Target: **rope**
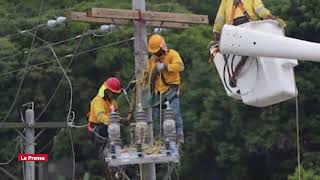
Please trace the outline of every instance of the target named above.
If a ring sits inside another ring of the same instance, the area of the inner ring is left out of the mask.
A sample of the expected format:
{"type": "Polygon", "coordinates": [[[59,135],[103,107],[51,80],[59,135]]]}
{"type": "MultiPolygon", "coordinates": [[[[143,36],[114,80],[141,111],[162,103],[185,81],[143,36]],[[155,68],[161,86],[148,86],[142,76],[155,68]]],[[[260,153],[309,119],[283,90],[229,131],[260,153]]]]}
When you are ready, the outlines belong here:
{"type": "MultiPolygon", "coordinates": [[[[33,37],[39,39],[43,41],[48,44],[50,49],[61,69],[68,82],[70,90],[69,108],[67,116],[67,122],[69,122],[70,115],[72,112],[73,93],[73,89],[71,81],[65,70],[59,60],[59,59],[56,54],[52,46],[46,41],[36,36],[36,33],[33,37]]],[[[73,140],[71,132],[70,127],[68,127],[68,131],[70,139],[71,146],[72,152],[73,165],[72,170],[73,174],[72,176],[72,180],[76,179],[75,178],[75,152],[74,147],[73,140]]],[[[81,38],[74,52],[74,54],[76,54],[80,46],[83,39],[83,36],[81,36],[81,38]]],[[[70,66],[75,56],[73,56],[69,64],[70,66]]],[[[86,30],[85,28],[84,33],[86,30]]],[[[68,67],[69,69],[69,66],[68,67]]],[[[62,78],[63,80],[63,77],[62,78]]]]}
{"type": "Polygon", "coordinates": [[[179,174],[177,168],[175,166],[175,171],[177,179],[178,180],[179,180],[179,174]]]}
{"type": "MultiPolygon", "coordinates": [[[[159,121],[160,125],[159,123],[160,127],[159,126],[160,129],[159,138],[163,137],[162,136],[162,94],[160,91],[160,120],[159,121]]],[[[162,74],[160,71],[160,87],[162,84],[162,74]]]]}
{"type": "MultiPolygon", "coordinates": [[[[68,82],[70,90],[69,108],[67,116],[67,121],[68,123],[69,119],[72,109],[73,94],[73,90],[72,83],[68,75],[67,74],[67,73],[60,62],[52,46],[50,46],[50,48],[53,54],[56,59],[56,60],[60,67],[62,71],[68,82]]],[[[79,42],[78,47],[80,46],[81,40],[80,43],[79,42]]],[[[78,49],[77,47],[76,52],[78,49]]]]}
{"type": "Polygon", "coordinates": [[[143,180],[143,175],[142,164],[139,164],[140,174],[140,180],[143,180]]]}
{"type": "Polygon", "coordinates": [[[241,92],[236,94],[236,93],[233,92],[229,86],[229,85],[226,80],[226,72],[229,77],[229,81],[230,81],[232,72],[233,72],[233,64],[235,56],[233,55],[231,63],[231,69],[230,71],[228,61],[230,56],[228,55],[223,55],[223,57],[225,62],[223,72],[223,82],[226,88],[231,94],[235,95],[239,95],[244,96],[254,91],[256,87],[257,82],[259,77],[259,67],[258,58],[254,58],[254,60],[251,60],[251,61],[246,70],[242,70],[239,72],[238,79],[242,77],[248,71],[252,65],[255,60],[256,63],[256,77],[255,82],[252,88],[246,92],[242,93],[241,92]]]}
{"type": "Polygon", "coordinates": [[[298,171],[298,180],[301,180],[301,167],[300,150],[300,140],[299,123],[299,109],[298,94],[295,99],[296,103],[296,134],[297,150],[297,155],[298,171]]]}
{"type": "MultiPolygon", "coordinates": [[[[167,165],[167,170],[169,173],[170,167],[170,162],[168,162],[167,165]]],[[[171,175],[172,177],[171,173],[168,179],[171,180],[171,175]]]]}
{"type": "Polygon", "coordinates": [[[68,131],[70,139],[71,146],[72,152],[73,165],[72,170],[72,180],[76,179],[75,178],[75,168],[76,164],[75,159],[75,155],[74,144],[72,136],[71,130],[72,129],[68,128],[68,131]]]}

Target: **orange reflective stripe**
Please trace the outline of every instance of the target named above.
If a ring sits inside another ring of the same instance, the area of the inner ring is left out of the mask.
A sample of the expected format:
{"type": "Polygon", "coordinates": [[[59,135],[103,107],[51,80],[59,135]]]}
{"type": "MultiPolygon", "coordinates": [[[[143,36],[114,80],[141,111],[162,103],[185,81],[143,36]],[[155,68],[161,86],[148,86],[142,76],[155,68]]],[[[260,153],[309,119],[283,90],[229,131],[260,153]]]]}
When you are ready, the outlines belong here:
{"type": "Polygon", "coordinates": [[[248,13],[247,12],[243,5],[242,1],[239,5],[240,10],[242,11],[244,15],[248,18],[249,21],[252,21],[252,19],[248,13]]]}
{"type": "Polygon", "coordinates": [[[235,3],[234,3],[232,8],[232,12],[230,20],[231,24],[232,25],[234,21],[235,14],[236,10],[237,7],[235,3]]]}

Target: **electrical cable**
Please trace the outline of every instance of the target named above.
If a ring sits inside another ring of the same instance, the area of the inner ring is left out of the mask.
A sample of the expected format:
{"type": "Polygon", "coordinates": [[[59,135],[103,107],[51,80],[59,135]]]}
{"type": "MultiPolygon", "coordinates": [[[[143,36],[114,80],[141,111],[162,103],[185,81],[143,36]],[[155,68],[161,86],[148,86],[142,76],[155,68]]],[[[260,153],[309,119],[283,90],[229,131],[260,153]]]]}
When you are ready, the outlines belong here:
{"type": "Polygon", "coordinates": [[[19,143],[17,140],[15,150],[10,159],[6,162],[0,162],[0,167],[2,165],[6,165],[10,164],[13,160],[13,158],[14,160],[18,151],[18,147],[19,143]]]}
{"type": "MultiPolygon", "coordinates": [[[[18,90],[14,99],[9,109],[9,110],[2,121],[2,123],[5,122],[11,113],[20,93],[20,91],[22,87],[24,81],[27,73],[27,71],[26,70],[23,74],[22,78],[19,85],[18,90]]],[[[32,41],[29,53],[28,52],[28,56],[25,64],[25,68],[27,68],[28,67],[31,54],[31,49],[32,51],[35,41],[35,37],[32,40],[32,41]]],[[[44,2],[44,0],[41,0],[41,4],[39,10],[39,12],[37,22],[37,27],[38,27],[39,23],[41,16],[43,6],[44,2]]],[[[35,30],[35,34],[36,36],[37,32],[38,28],[37,28],[35,30]]]]}

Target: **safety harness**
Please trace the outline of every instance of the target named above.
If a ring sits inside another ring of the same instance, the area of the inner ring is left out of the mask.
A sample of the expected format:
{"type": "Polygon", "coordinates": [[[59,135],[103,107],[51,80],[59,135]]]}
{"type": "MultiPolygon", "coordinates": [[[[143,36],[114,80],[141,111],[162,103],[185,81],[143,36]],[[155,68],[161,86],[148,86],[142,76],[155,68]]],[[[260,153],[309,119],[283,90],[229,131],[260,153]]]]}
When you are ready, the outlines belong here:
{"type": "MultiPolygon", "coordinates": [[[[230,19],[231,17],[230,21],[232,25],[233,24],[235,23],[235,19],[234,16],[235,18],[236,9],[239,7],[242,12],[247,20],[247,22],[252,21],[252,19],[246,10],[241,0],[233,0],[233,4],[231,16],[230,19]]],[[[239,25],[238,23],[237,25],[239,25]]]]}
{"type": "MultiPolygon", "coordinates": [[[[241,0],[233,0],[233,4],[230,22],[231,22],[231,24],[236,26],[244,23],[249,22],[253,20],[248,13],[245,8],[241,0]],[[245,15],[237,18],[233,18],[235,17],[236,9],[239,7],[242,12],[245,15]]],[[[236,87],[237,81],[237,77],[245,64],[248,58],[248,56],[242,56],[240,62],[235,66],[237,67],[233,68],[233,64],[235,57],[235,56],[232,57],[231,68],[231,73],[228,67],[229,84],[232,88],[236,87]]],[[[228,58],[225,56],[224,55],[225,65],[226,66],[228,66],[228,61],[227,63],[228,58]]]]}

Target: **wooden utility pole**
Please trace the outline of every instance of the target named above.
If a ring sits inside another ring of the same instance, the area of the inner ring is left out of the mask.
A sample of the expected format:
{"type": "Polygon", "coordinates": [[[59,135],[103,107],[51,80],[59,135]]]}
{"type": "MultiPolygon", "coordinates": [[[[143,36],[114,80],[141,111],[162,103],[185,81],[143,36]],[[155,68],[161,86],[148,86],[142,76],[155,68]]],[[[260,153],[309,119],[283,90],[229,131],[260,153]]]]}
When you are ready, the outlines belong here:
{"type": "MultiPolygon", "coordinates": [[[[136,79],[143,77],[143,73],[148,61],[147,40],[147,34],[145,21],[141,19],[142,17],[140,16],[140,19],[133,21],[134,27],[134,44],[135,66],[135,75],[136,79]]],[[[147,107],[148,99],[150,96],[150,92],[149,87],[143,90],[142,83],[136,83],[136,100],[137,104],[142,103],[142,107],[147,107]]],[[[142,170],[143,174],[141,176],[146,180],[156,180],[156,171],[154,162],[149,164],[142,164],[142,170]]],[[[151,108],[146,109],[147,116],[147,120],[149,127],[150,145],[152,145],[154,140],[153,139],[153,131],[152,116],[152,112],[151,108]]],[[[145,12],[145,0],[132,0],[132,9],[138,11],[140,15],[145,12]]]]}
{"type": "MultiPolygon", "coordinates": [[[[27,127],[29,128],[25,128],[25,137],[26,141],[25,142],[25,153],[28,154],[34,154],[35,152],[34,141],[35,143],[35,135],[34,128],[33,128],[27,127]]],[[[35,162],[28,162],[24,163],[26,164],[25,169],[26,167],[25,174],[26,180],[35,180],[35,162]]],[[[34,124],[34,109],[27,109],[25,113],[25,115],[26,123],[31,125],[34,124]]]]}
{"type": "MultiPolygon", "coordinates": [[[[134,25],[134,44],[135,66],[135,76],[137,80],[142,78],[148,60],[147,41],[147,35],[146,28],[147,26],[152,27],[176,29],[184,29],[188,28],[192,25],[208,24],[208,16],[203,15],[185,14],[161,12],[145,11],[145,0],[132,0],[132,10],[107,9],[105,8],[93,8],[87,12],[68,12],[66,15],[69,20],[92,23],[101,24],[130,25],[134,25]]],[[[136,85],[136,104],[141,103],[144,108],[149,106],[147,105],[147,101],[150,96],[150,92],[149,87],[142,89],[142,84],[138,82],[136,85]]],[[[142,167],[142,176],[144,180],[155,180],[156,176],[155,163],[145,164],[142,167]]],[[[152,113],[151,108],[147,108],[147,120],[149,123],[149,129],[151,144],[153,143],[153,136],[152,113]]]]}
{"type": "MultiPolygon", "coordinates": [[[[32,105],[32,108],[30,108],[26,109],[24,118],[26,122],[10,122],[0,123],[0,129],[16,129],[20,136],[22,136],[24,140],[24,145],[26,155],[27,154],[35,154],[35,129],[38,128],[64,128],[68,127],[67,123],[65,122],[35,122],[34,117],[34,109],[32,105]],[[25,134],[23,134],[17,129],[25,129],[25,134]]],[[[35,180],[35,162],[25,162],[25,172],[24,176],[26,177],[26,180],[35,180]]]]}

